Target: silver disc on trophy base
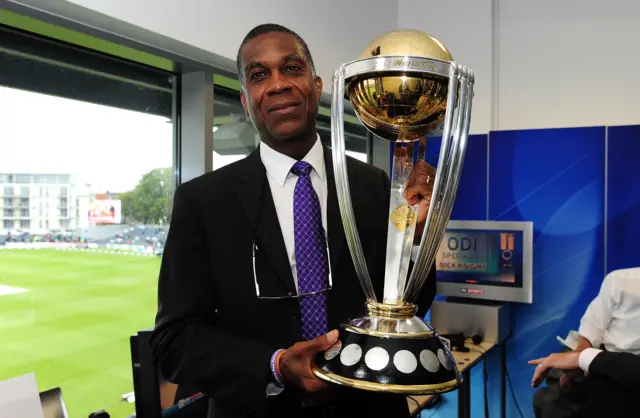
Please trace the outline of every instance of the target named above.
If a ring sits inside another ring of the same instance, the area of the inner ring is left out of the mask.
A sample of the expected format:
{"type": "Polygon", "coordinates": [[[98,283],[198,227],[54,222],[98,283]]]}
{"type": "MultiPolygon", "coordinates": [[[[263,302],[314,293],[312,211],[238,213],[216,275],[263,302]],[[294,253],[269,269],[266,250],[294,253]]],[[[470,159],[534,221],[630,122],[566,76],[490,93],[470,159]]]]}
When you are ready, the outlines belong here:
{"type": "Polygon", "coordinates": [[[359,281],[367,299],[367,315],[341,325],[338,344],[314,358],[313,371],[320,378],[336,384],[365,390],[412,394],[442,393],[456,389],[462,380],[450,351],[430,325],[416,315],[417,309],[415,302],[435,261],[436,252],[445,230],[457,192],[468,136],[474,80],[473,72],[455,61],[445,46],[431,35],[415,30],[396,30],[381,35],[368,46],[357,60],[343,65],[334,73],[332,95],[332,155],[337,192],[345,234],[359,281]],[[357,230],[348,185],[343,118],[345,97],[351,102],[358,118],[372,133],[394,143],[385,273],[383,299],[379,302],[372,285],[357,230]],[[420,204],[410,204],[404,197],[405,187],[415,166],[424,163],[428,137],[442,128],[442,137],[437,168],[429,167],[425,180],[432,191],[424,228],[417,231],[420,204]],[[409,269],[412,246],[417,241],[421,242],[413,266],[409,269]]]}

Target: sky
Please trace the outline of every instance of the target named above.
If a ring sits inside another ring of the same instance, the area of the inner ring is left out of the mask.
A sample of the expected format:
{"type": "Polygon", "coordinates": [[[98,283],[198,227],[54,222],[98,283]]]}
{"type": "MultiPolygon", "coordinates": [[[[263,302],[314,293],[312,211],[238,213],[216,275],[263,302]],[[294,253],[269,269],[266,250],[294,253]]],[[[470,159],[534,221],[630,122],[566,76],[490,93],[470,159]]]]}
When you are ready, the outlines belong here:
{"type": "Polygon", "coordinates": [[[168,118],[15,89],[0,87],[0,172],[72,174],[79,182],[91,184],[91,192],[121,192],[133,189],[144,173],[156,168],[172,167],[173,163],[173,137],[172,126],[168,118]]]}

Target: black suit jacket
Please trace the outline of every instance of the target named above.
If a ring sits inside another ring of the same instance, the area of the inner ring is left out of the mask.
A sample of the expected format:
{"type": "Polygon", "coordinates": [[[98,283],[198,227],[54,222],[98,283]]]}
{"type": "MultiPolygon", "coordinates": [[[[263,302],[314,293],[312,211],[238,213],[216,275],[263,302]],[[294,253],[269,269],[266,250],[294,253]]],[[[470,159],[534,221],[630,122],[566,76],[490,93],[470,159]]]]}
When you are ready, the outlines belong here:
{"type": "MultiPolygon", "coordinates": [[[[406,398],[340,389],[318,409],[301,409],[302,394],[294,388],[288,388],[280,395],[266,398],[266,387],[270,377],[269,360],[276,349],[288,347],[301,340],[300,304],[296,299],[274,300],[257,299],[254,282],[252,251],[254,240],[257,245],[255,267],[263,295],[284,295],[296,289],[264,167],[257,149],[245,159],[180,185],[176,190],[172,218],[161,265],[158,290],[159,304],[155,330],[151,339],[154,360],[167,380],[194,388],[208,395],[216,418],[255,416],[316,416],[350,416],[366,412],[370,416],[401,416],[407,413],[406,398]]],[[[357,226],[373,284],[380,299],[383,285],[390,184],[386,173],[372,166],[348,157],[347,164],[351,194],[357,226]]],[[[333,286],[328,296],[328,329],[336,329],[343,321],[365,314],[365,298],[358,281],[343,230],[336,192],[330,151],[324,149],[328,186],[327,227],[333,286]]],[[[432,276],[427,282],[418,301],[420,315],[424,315],[431,305],[435,292],[435,280],[432,276]]]]}
{"type": "Polygon", "coordinates": [[[637,400],[640,395],[640,356],[627,353],[616,353],[603,351],[595,357],[589,368],[589,375],[582,383],[584,391],[586,403],[577,416],[588,418],[615,416],[634,416],[637,409],[637,400]]]}

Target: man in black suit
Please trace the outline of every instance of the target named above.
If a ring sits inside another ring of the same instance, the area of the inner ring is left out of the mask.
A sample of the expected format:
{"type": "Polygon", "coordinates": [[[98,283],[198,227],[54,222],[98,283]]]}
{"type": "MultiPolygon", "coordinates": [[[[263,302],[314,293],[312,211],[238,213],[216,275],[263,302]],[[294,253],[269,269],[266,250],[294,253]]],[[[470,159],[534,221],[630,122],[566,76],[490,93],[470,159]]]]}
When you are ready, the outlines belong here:
{"type": "MultiPolygon", "coordinates": [[[[631,353],[609,352],[588,347],[586,350],[552,354],[547,357],[528,362],[536,367],[531,386],[536,387],[541,383],[546,372],[552,369],[572,372],[578,370],[584,373],[586,377],[581,384],[579,395],[584,402],[572,410],[567,410],[565,416],[573,418],[583,418],[613,416],[632,416],[631,411],[636,409],[636,400],[640,393],[640,356],[631,353]]],[[[544,414],[544,405],[538,405],[542,410],[536,412],[536,416],[544,414]]]]}
{"type": "MultiPolygon", "coordinates": [[[[298,35],[283,27],[271,24],[258,26],[247,35],[238,52],[238,72],[242,86],[241,101],[260,135],[261,147],[245,159],[180,185],[175,192],[173,215],[160,269],[158,314],[151,344],[155,362],[169,381],[195,388],[210,397],[210,416],[217,418],[257,416],[336,417],[408,417],[407,398],[329,386],[311,373],[312,357],[335,344],[339,323],[365,314],[365,301],[346,242],[337,199],[330,151],[322,147],[315,127],[322,81],[316,74],[307,45],[298,35]],[[333,284],[329,291],[327,282],[330,273],[333,284]],[[302,253],[312,242],[314,250],[302,253]],[[308,290],[313,279],[316,287],[308,290]]],[[[347,165],[355,218],[374,289],[382,297],[390,189],[389,178],[383,171],[349,157],[347,165]]],[[[404,195],[411,205],[419,202],[418,231],[423,229],[431,193],[427,180],[435,171],[424,163],[415,167],[404,195]]],[[[435,277],[430,277],[418,301],[420,315],[426,314],[435,294],[435,277]]]]}

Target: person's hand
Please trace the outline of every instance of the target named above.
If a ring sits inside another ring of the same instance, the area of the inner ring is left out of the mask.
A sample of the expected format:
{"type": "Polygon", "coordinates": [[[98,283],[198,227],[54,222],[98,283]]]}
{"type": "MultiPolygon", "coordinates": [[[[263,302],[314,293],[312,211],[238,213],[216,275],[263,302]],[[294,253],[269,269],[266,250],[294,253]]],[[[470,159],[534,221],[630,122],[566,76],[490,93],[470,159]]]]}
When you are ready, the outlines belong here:
{"type": "Polygon", "coordinates": [[[414,166],[407,180],[404,196],[408,204],[412,206],[418,204],[418,214],[415,232],[415,241],[420,242],[424,229],[429,208],[431,202],[436,173],[436,169],[428,164],[424,160],[419,160],[414,166]]]}
{"type": "Polygon", "coordinates": [[[579,360],[580,352],[572,351],[573,352],[555,353],[543,358],[532,360],[528,362],[531,365],[537,365],[532,380],[532,387],[537,387],[548,373],[552,369],[563,370],[567,371],[574,370],[579,368],[579,360]]]}
{"type": "Polygon", "coordinates": [[[317,392],[325,389],[328,385],[314,375],[311,369],[311,364],[316,354],[320,352],[325,351],[331,347],[337,342],[339,333],[336,329],[325,335],[320,336],[312,340],[304,342],[298,342],[285,351],[280,357],[279,362],[279,369],[286,382],[290,383],[307,392],[317,392]]]}

